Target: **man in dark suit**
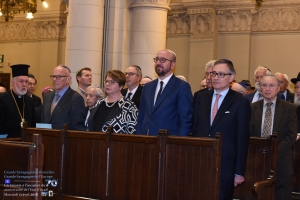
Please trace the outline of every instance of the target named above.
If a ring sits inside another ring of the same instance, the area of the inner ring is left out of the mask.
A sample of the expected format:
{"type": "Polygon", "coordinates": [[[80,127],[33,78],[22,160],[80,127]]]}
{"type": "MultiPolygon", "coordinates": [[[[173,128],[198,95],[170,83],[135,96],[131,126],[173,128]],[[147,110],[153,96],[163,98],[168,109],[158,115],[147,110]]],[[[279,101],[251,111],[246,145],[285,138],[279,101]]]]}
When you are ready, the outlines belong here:
{"type": "Polygon", "coordinates": [[[21,122],[25,121],[28,123],[28,127],[35,127],[36,121],[36,115],[34,106],[33,101],[28,95],[26,95],[27,90],[28,78],[28,71],[29,65],[21,64],[16,65],[11,65],[12,71],[12,90],[10,90],[0,94],[0,134],[8,134],[8,138],[16,137],[20,137],[21,133],[21,126],[22,126],[21,122]]]}
{"type": "Polygon", "coordinates": [[[126,70],[124,74],[125,74],[126,78],[126,84],[127,88],[122,90],[121,92],[124,97],[130,99],[136,106],[139,110],[140,101],[140,98],[142,93],[143,87],[139,84],[141,80],[142,76],[142,72],[140,67],[136,65],[130,65],[126,70]]]}
{"type": "Polygon", "coordinates": [[[276,186],[276,200],[290,200],[292,193],[292,179],[293,173],[292,148],[296,140],[297,130],[297,125],[296,106],[281,99],[277,98],[277,94],[280,89],[280,81],[273,75],[263,77],[260,81],[260,85],[262,89],[263,100],[256,102],[251,105],[252,109],[250,128],[251,136],[262,137],[266,137],[276,131],[279,135],[278,158],[277,170],[278,174],[276,186]]]}
{"type": "Polygon", "coordinates": [[[237,92],[229,89],[230,83],[234,80],[235,74],[235,70],[231,61],[224,59],[215,62],[211,73],[214,90],[198,93],[196,101],[194,105],[194,115],[193,113],[194,122],[192,131],[192,135],[196,137],[215,137],[216,132],[221,132],[222,136],[222,149],[221,166],[220,189],[220,200],[231,200],[233,195],[234,187],[240,184],[244,181],[249,139],[249,122],[251,113],[251,109],[248,100],[237,92]]]}
{"type": "Polygon", "coordinates": [[[176,57],[175,53],[170,50],[166,49],[158,52],[157,55],[154,59],[155,65],[155,70],[159,78],[148,83],[144,87],[142,94],[137,124],[136,133],[141,134],[154,135],[158,135],[158,129],[168,129],[170,135],[186,136],[190,134],[192,122],[191,120],[192,116],[192,95],[190,85],[186,82],[174,76],[172,71],[175,67],[176,57]]]}
{"type": "Polygon", "coordinates": [[[42,105],[41,101],[41,98],[33,94],[35,90],[35,85],[37,84],[37,80],[35,79],[34,75],[30,74],[28,74],[28,79],[27,94],[28,95],[33,99],[34,103],[34,107],[37,108],[42,105]]]}
{"type": "Polygon", "coordinates": [[[295,92],[294,103],[297,107],[297,122],[298,126],[297,139],[295,140],[299,140],[300,138],[300,73],[299,71],[297,78],[292,78],[291,81],[295,86],[295,92]]]}
{"type": "Polygon", "coordinates": [[[289,79],[287,75],[279,72],[277,72],[276,74],[275,72],[275,76],[280,82],[280,89],[279,93],[283,94],[284,97],[282,98],[285,100],[292,103],[294,102],[294,94],[290,92],[287,88],[289,84],[289,79]]]}
{"type": "Polygon", "coordinates": [[[73,130],[85,130],[85,126],[84,124],[86,111],[85,110],[84,100],[83,100],[82,96],[75,91],[71,89],[69,85],[71,80],[70,72],[71,73],[69,68],[65,66],[59,65],[53,70],[53,74],[50,76],[53,81],[55,91],[48,93],[44,95],[44,103],[42,107],[42,115],[41,119],[42,123],[46,123],[51,124],[53,129],[61,129],[63,124],[68,124],[68,129],[73,130]]]}

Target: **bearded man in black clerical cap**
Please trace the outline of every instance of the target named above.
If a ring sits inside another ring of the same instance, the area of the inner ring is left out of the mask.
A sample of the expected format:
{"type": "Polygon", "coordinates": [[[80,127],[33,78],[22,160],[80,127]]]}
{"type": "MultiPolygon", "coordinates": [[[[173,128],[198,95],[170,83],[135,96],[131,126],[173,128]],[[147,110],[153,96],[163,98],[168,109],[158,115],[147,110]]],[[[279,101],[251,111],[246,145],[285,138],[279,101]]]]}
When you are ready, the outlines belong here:
{"type": "Polygon", "coordinates": [[[20,137],[21,135],[21,127],[24,121],[26,121],[29,127],[35,127],[36,120],[36,116],[35,111],[33,100],[27,95],[26,96],[27,91],[28,79],[28,68],[31,66],[24,64],[11,65],[12,71],[12,90],[10,90],[0,94],[0,134],[8,134],[7,138],[20,137]]]}

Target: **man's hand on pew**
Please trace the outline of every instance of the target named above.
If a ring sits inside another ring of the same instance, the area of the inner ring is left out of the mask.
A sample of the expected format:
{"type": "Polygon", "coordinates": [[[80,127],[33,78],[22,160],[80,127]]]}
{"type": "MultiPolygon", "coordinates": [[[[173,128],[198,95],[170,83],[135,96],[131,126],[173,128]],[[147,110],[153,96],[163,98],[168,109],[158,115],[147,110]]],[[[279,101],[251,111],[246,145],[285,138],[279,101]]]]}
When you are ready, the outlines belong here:
{"type": "Polygon", "coordinates": [[[234,182],[234,187],[236,187],[241,184],[245,181],[244,177],[239,175],[235,175],[234,182]]]}
{"type": "Polygon", "coordinates": [[[300,139],[300,133],[298,133],[296,139],[296,141],[300,139]]]}

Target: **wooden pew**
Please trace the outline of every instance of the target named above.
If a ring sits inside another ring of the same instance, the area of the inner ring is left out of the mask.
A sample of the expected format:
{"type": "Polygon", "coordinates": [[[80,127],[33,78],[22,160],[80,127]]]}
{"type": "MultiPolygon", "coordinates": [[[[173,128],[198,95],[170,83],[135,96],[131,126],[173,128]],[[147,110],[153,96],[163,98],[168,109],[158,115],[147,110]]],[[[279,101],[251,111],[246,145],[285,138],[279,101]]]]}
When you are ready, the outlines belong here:
{"type": "MultiPolygon", "coordinates": [[[[42,171],[49,172],[53,175],[53,180],[57,180],[58,185],[54,187],[52,185],[48,188],[54,192],[53,197],[49,197],[49,199],[60,199],[62,194],[62,172],[64,160],[63,158],[64,154],[64,148],[65,132],[67,128],[67,125],[63,125],[62,130],[47,129],[27,128],[23,128],[21,131],[21,135],[22,141],[32,142],[34,134],[39,134],[42,138],[44,146],[44,166],[42,171]]],[[[44,199],[48,199],[45,196],[44,199]]]]}
{"type": "Polygon", "coordinates": [[[297,140],[295,144],[293,150],[294,169],[293,184],[293,194],[292,199],[300,199],[300,140],[297,140]]]}
{"type": "Polygon", "coordinates": [[[45,159],[50,157],[57,160],[54,167],[57,170],[61,169],[61,178],[59,182],[61,188],[54,197],[54,199],[78,199],[82,198],[93,199],[167,199],[178,197],[189,197],[188,191],[192,188],[194,192],[190,197],[194,199],[218,199],[219,193],[219,182],[221,150],[221,139],[195,138],[188,138],[168,136],[166,131],[161,131],[158,137],[154,136],[117,134],[112,134],[112,129],[109,129],[108,133],[90,132],[71,131],[64,129],[60,130],[31,129],[29,128],[23,131],[28,136],[23,136],[26,140],[30,140],[30,136],[34,133],[42,133],[43,139],[51,141],[45,141],[45,159]],[[186,186],[180,189],[180,184],[171,183],[177,174],[182,174],[178,180],[186,186]],[[192,154],[187,156],[188,151],[192,151],[192,154]],[[177,148],[180,152],[177,156],[177,148]],[[193,166],[189,165],[193,160],[193,166]],[[172,197],[168,193],[174,193],[172,197]],[[192,170],[183,169],[187,167],[192,170]],[[193,159],[194,155],[197,159],[193,159]]]}
{"type": "Polygon", "coordinates": [[[42,139],[40,135],[33,135],[32,138],[33,143],[24,142],[8,141],[0,141],[0,162],[1,160],[0,169],[0,199],[7,200],[23,199],[38,200],[42,200],[41,193],[41,184],[43,183],[43,179],[39,176],[39,172],[43,170],[44,154],[42,139]],[[3,184],[5,179],[10,181],[10,184],[3,184]],[[13,194],[19,196],[9,196],[6,194],[13,194]],[[29,187],[24,185],[26,184],[33,185],[29,187]],[[6,191],[10,189],[13,191],[6,191]],[[35,196],[28,196],[33,195],[35,196]]]}
{"type": "Polygon", "coordinates": [[[245,182],[235,188],[234,193],[234,199],[242,199],[244,200],[259,199],[263,196],[268,195],[266,199],[273,199],[275,194],[276,176],[273,172],[277,171],[276,170],[275,159],[277,159],[277,134],[275,133],[271,137],[267,139],[265,138],[251,137],[249,143],[247,163],[246,171],[245,176],[245,182]],[[266,188],[266,187],[268,188],[268,193],[266,188]],[[253,188],[255,192],[253,194],[253,188]]]}
{"type": "Polygon", "coordinates": [[[159,199],[177,199],[210,200],[219,200],[219,193],[221,153],[221,145],[222,139],[220,134],[216,134],[216,139],[210,138],[202,138],[180,137],[170,136],[166,138],[165,154],[163,158],[165,159],[164,169],[165,173],[164,178],[165,180],[163,197],[159,199]]]}
{"type": "Polygon", "coordinates": [[[90,199],[105,199],[107,194],[107,174],[109,139],[112,132],[110,127],[107,133],[74,131],[67,130],[65,140],[65,150],[63,174],[63,188],[62,199],[76,199],[80,197],[84,197],[90,199]]]}

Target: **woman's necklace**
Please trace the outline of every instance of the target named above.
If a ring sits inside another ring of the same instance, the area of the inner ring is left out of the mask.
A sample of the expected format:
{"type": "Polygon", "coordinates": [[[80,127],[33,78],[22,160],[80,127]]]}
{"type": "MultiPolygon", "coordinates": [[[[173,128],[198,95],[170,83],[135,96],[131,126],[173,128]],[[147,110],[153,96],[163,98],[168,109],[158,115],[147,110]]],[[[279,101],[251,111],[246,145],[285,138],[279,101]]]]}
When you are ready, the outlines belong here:
{"type": "Polygon", "coordinates": [[[117,102],[123,97],[122,94],[121,94],[118,98],[113,104],[109,105],[107,101],[107,97],[105,98],[105,102],[107,107],[113,107],[116,103],[117,102]]]}
{"type": "Polygon", "coordinates": [[[19,114],[21,118],[21,123],[20,124],[22,129],[23,127],[23,123],[25,122],[24,115],[25,102],[24,101],[24,94],[23,97],[23,118],[20,111],[20,110],[18,106],[15,98],[12,92],[12,91],[11,89],[11,93],[14,100],[16,106],[18,110],[19,114]]]}

